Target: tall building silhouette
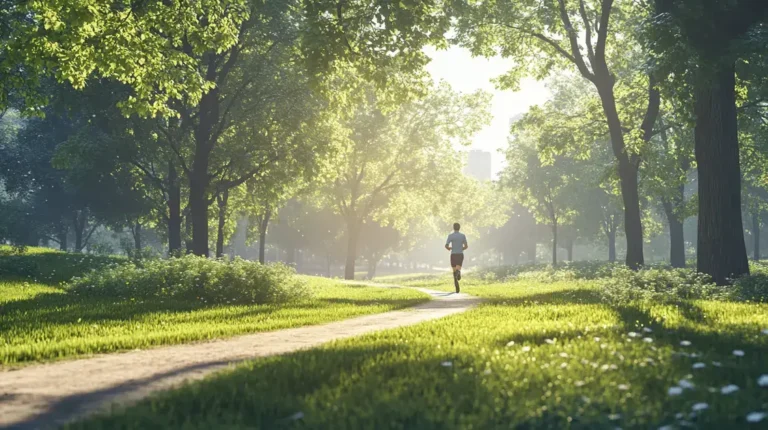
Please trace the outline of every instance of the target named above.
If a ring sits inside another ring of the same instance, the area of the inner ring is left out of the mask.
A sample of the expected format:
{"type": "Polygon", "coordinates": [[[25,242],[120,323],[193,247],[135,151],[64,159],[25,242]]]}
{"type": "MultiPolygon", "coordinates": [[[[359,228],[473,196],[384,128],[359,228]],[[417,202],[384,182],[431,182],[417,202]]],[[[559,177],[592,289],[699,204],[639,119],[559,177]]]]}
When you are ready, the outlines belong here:
{"type": "Polygon", "coordinates": [[[476,150],[471,150],[468,154],[468,161],[463,172],[467,175],[481,181],[487,181],[491,180],[492,170],[492,166],[491,153],[486,151],[476,150]]]}

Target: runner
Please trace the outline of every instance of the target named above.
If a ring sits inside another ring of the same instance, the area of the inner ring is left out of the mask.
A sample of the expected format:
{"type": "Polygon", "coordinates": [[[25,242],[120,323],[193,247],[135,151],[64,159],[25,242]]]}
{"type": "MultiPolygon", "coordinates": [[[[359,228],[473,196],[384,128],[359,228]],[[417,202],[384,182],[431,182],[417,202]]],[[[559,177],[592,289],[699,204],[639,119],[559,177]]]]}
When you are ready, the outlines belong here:
{"type": "Polygon", "coordinates": [[[466,237],[463,233],[460,233],[460,224],[455,222],[453,226],[454,230],[453,233],[449,234],[445,246],[447,250],[451,251],[450,263],[453,271],[455,289],[458,294],[460,291],[459,282],[461,278],[461,270],[464,258],[463,251],[467,249],[468,245],[466,237]]]}

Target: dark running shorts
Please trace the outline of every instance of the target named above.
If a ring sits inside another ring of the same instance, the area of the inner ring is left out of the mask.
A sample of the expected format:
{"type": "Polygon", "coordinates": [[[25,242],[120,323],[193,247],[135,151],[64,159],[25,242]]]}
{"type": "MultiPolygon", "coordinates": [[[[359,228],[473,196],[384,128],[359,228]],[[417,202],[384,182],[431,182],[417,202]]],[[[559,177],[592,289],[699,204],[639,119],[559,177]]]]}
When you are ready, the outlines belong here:
{"type": "Polygon", "coordinates": [[[451,254],[450,259],[451,267],[459,266],[463,265],[464,256],[463,252],[459,254],[451,254]]]}

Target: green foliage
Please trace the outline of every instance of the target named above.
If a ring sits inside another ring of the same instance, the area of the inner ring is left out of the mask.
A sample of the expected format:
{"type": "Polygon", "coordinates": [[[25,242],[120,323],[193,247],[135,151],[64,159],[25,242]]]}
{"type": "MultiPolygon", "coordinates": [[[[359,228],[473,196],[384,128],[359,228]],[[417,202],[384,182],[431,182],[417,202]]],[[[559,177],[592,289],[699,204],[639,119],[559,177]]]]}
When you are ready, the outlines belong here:
{"type": "Polygon", "coordinates": [[[145,260],[137,264],[122,264],[91,272],[81,277],[73,279],[68,292],[84,297],[111,297],[123,300],[128,299],[144,300],[159,299],[190,301],[198,300],[204,303],[232,303],[251,304],[284,303],[300,299],[308,293],[303,281],[295,275],[294,269],[278,264],[267,266],[239,259],[229,260],[215,260],[189,255],[180,258],[145,260]]]}
{"type": "Polygon", "coordinates": [[[658,303],[673,303],[684,300],[723,298],[725,292],[722,287],[717,287],[709,276],[689,269],[661,269],[651,268],[634,271],[624,267],[616,267],[609,277],[602,280],[601,287],[601,295],[607,302],[617,304],[627,304],[635,302],[658,303]]]}
{"type": "Polygon", "coordinates": [[[768,264],[763,260],[758,262],[751,262],[750,267],[750,274],[739,278],[734,281],[733,289],[730,293],[730,297],[740,300],[758,302],[768,302],[768,264]]]}
{"type": "Polygon", "coordinates": [[[0,106],[4,105],[2,96],[19,87],[28,95],[40,95],[34,89],[41,75],[53,75],[60,82],[68,81],[76,88],[83,88],[90,79],[99,77],[119,81],[132,87],[133,93],[124,103],[125,108],[146,116],[162,113],[176,113],[169,102],[189,101],[195,105],[213,85],[197,68],[197,57],[207,51],[220,52],[238,43],[239,25],[249,19],[250,6],[246,0],[221,0],[157,2],[114,2],[110,0],[89,0],[73,2],[65,0],[40,0],[28,2],[18,2],[11,8],[23,18],[11,23],[10,37],[0,58],[0,76],[8,76],[14,79],[0,79],[0,106]]]}
{"type": "Polygon", "coordinates": [[[535,263],[481,268],[467,275],[489,282],[510,282],[525,279],[535,280],[543,282],[550,282],[570,280],[594,280],[608,277],[617,265],[600,261],[577,261],[573,262],[564,262],[554,269],[550,264],[535,263]]]}
{"type": "Polygon", "coordinates": [[[242,334],[277,330],[313,324],[320,324],[370,314],[405,308],[428,300],[427,296],[414,290],[351,286],[327,279],[303,277],[302,281],[310,292],[299,300],[289,303],[259,305],[207,304],[198,301],[184,301],[154,298],[147,300],[125,299],[109,296],[85,296],[70,294],[60,288],[22,281],[0,280],[0,364],[11,364],[67,358],[97,353],[104,353],[197,341],[216,339],[242,334]]]}
{"type": "MultiPolygon", "coordinates": [[[[748,428],[746,414],[764,410],[766,391],[755,382],[764,373],[768,352],[768,337],[758,330],[768,327],[767,305],[714,302],[690,302],[688,307],[658,304],[641,307],[617,307],[601,302],[592,284],[517,282],[473,287],[471,291],[489,302],[466,313],[415,326],[372,334],[289,355],[251,361],[233,370],[145,400],[138,405],[70,425],[70,429],[210,428],[214,427],[287,429],[474,428],[552,429],[557,428],[602,429],[653,429],[690,420],[692,405],[703,402],[710,407],[693,415],[697,428],[748,428]],[[677,396],[668,396],[668,391],[685,379],[695,387],[677,396]],[[741,389],[727,396],[719,388],[734,383],[741,389]],[[691,368],[695,362],[705,363],[704,369],[691,368]],[[732,355],[736,349],[745,351],[744,357],[732,355]]],[[[437,281],[448,289],[449,279],[437,281]]]]}
{"type": "Polygon", "coordinates": [[[19,255],[12,251],[10,247],[2,247],[0,251],[0,279],[24,279],[45,284],[56,285],[69,281],[74,277],[84,276],[89,272],[102,269],[110,265],[124,263],[125,259],[121,257],[63,253],[51,249],[30,247],[24,255],[19,255]]]}

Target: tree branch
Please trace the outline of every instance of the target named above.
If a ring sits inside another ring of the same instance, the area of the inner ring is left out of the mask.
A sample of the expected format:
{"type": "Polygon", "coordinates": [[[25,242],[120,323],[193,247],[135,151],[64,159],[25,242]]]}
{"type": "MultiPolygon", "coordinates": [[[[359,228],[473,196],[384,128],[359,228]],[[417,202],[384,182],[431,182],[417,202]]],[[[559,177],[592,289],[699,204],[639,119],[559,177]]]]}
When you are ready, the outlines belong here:
{"type": "Polygon", "coordinates": [[[612,8],[613,0],[602,0],[601,11],[599,25],[597,30],[598,34],[595,50],[595,55],[598,62],[605,63],[605,50],[607,41],[608,27],[612,8]]]}
{"type": "MultiPolygon", "coordinates": [[[[582,76],[593,82],[595,79],[594,70],[590,71],[585,62],[580,50],[576,34],[565,6],[565,0],[558,0],[561,18],[563,24],[570,43],[572,57],[582,76]]],[[[598,40],[598,47],[599,45],[599,38],[598,40]]]]}
{"type": "Polygon", "coordinates": [[[584,23],[585,27],[585,39],[588,52],[588,56],[591,63],[594,63],[595,58],[595,54],[593,49],[592,40],[592,32],[589,18],[585,7],[584,0],[580,0],[579,8],[580,14],[584,23]]]}
{"type": "Polygon", "coordinates": [[[536,38],[544,42],[549,45],[556,50],[556,52],[563,56],[571,62],[577,64],[576,58],[558,44],[558,42],[548,37],[543,34],[507,24],[499,24],[502,26],[528,35],[536,38]]]}

